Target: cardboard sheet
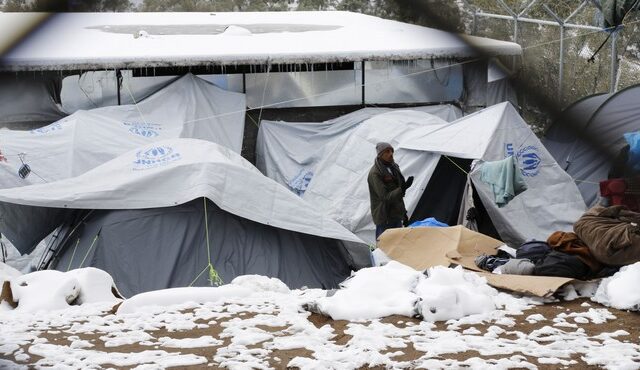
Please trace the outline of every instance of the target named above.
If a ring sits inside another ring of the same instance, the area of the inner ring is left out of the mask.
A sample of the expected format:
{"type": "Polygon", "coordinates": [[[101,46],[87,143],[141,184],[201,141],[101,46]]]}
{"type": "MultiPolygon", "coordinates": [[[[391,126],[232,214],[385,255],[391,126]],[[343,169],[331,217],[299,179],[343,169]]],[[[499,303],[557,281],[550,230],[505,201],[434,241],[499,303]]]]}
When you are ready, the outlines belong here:
{"type": "Polygon", "coordinates": [[[575,280],[568,278],[524,275],[493,274],[476,267],[474,259],[481,254],[496,255],[497,248],[504,244],[500,241],[458,225],[444,228],[430,227],[389,229],[379,237],[378,247],[392,259],[421,271],[434,266],[448,266],[453,263],[474,271],[486,278],[488,283],[494,287],[530,295],[545,297],[552,295],[562,286],[575,280]]]}

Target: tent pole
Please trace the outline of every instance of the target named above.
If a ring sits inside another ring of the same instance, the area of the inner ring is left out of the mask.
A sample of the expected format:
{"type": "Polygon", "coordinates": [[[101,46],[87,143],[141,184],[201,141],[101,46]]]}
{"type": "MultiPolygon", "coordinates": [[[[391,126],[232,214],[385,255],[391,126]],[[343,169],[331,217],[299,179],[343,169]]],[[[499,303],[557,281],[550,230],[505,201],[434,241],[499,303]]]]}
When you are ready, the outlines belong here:
{"type": "Polygon", "coordinates": [[[366,103],[365,96],[365,62],[363,59],[361,62],[361,70],[362,68],[361,75],[362,85],[361,89],[362,99],[362,106],[364,107],[366,103]]]}
{"type": "Polygon", "coordinates": [[[610,79],[610,92],[612,93],[616,91],[616,82],[618,66],[617,63],[617,49],[616,45],[617,33],[617,29],[612,31],[611,44],[611,56],[610,79]]]}
{"type": "Polygon", "coordinates": [[[118,105],[121,105],[121,89],[122,77],[121,70],[116,68],[117,91],[117,99],[118,105]]]}
{"type": "Polygon", "coordinates": [[[246,73],[242,73],[242,89],[244,90],[242,90],[245,95],[246,93],[246,73]]]}

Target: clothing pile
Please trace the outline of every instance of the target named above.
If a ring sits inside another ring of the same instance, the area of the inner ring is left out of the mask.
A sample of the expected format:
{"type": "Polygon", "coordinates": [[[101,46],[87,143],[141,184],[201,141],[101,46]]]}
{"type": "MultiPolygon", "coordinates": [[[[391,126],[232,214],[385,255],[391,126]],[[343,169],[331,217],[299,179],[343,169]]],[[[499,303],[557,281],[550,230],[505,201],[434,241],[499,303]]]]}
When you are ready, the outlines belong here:
{"type": "Polygon", "coordinates": [[[482,255],[476,258],[475,263],[480,268],[494,273],[509,274],[564,277],[585,280],[613,275],[620,267],[640,261],[640,213],[631,211],[623,206],[614,206],[608,207],[596,206],[587,211],[574,225],[574,232],[557,231],[551,234],[546,241],[532,241],[522,244],[513,255],[500,251],[496,256],[482,255]]]}

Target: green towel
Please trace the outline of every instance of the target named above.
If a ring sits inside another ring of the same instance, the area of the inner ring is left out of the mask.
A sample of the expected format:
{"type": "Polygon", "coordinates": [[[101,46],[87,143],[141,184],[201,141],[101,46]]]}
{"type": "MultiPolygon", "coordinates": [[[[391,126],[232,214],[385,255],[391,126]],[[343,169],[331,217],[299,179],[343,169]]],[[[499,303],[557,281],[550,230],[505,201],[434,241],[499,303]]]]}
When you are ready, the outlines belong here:
{"type": "Polygon", "coordinates": [[[482,163],[480,180],[489,185],[494,195],[495,202],[499,207],[503,207],[514,197],[527,189],[526,184],[520,170],[514,157],[510,156],[502,160],[482,163]]]}

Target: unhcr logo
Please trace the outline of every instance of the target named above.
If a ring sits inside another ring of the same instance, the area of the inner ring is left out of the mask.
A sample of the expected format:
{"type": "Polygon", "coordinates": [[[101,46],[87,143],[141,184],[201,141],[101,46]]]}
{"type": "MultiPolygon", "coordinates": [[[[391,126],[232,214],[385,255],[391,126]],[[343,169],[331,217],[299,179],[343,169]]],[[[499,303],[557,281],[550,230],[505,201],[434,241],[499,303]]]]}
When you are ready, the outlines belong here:
{"type": "Polygon", "coordinates": [[[40,128],[34,129],[30,131],[32,134],[43,135],[52,132],[57,131],[62,129],[62,125],[58,122],[56,122],[49,125],[40,128]]]}
{"type": "Polygon", "coordinates": [[[166,165],[174,161],[181,159],[180,153],[175,152],[173,148],[166,146],[159,146],[144,150],[138,151],[136,154],[136,159],[133,163],[133,170],[142,170],[166,165]]]}
{"type": "Polygon", "coordinates": [[[136,135],[148,138],[153,138],[159,136],[159,131],[162,129],[160,124],[143,123],[133,122],[122,122],[127,127],[129,132],[136,135]]]}
{"type": "Polygon", "coordinates": [[[518,151],[516,155],[523,176],[532,177],[536,176],[539,172],[539,167],[542,161],[539,153],[539,149],[535,146],[526,146],[518,151]]]}

